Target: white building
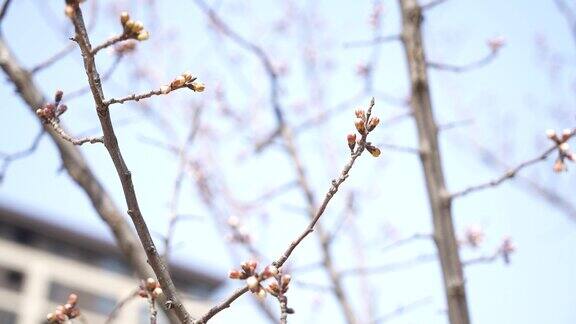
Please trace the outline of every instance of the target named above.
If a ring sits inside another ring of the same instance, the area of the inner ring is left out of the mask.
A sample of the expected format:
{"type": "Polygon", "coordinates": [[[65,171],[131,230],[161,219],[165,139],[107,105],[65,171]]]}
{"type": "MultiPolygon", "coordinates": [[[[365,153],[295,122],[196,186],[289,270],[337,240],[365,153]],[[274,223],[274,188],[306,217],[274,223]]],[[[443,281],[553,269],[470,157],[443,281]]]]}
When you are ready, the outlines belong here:
{"type": "MultiPolygon", "coordinates": [[[[118,302],[130,294],[138,286],[138,282],[117,248],[108,242],[76,233],[35,217],[5,208],[0,207],[0,324],[36,324],[45,322],[46,314],[53,311],[57,305],[65,303],[69,293],[76,293],[79,297],[79,305],[81,312],[90,324],[104,323],[110,313],[118,302]]],[[[208,306],[207,301],[222,282],[206,273],[174,265],[170,269],[176,286],[180,291],[192,315],[204,313],[208,306]]],[[[116,318],[115,323],[132,324],[149,323],[148,302],[142,298],[137,298],[130,301],[122,310],[116,318]]]]}

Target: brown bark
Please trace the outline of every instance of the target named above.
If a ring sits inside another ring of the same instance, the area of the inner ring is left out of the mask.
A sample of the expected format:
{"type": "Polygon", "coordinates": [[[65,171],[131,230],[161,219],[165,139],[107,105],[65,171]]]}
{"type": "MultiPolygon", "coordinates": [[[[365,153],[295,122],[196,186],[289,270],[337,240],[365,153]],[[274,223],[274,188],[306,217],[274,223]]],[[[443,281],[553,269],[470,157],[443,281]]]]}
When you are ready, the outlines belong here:
{"type": "Polygon", "coordinates": [[[448,313],[451,324],[470,324],[463,274],[462,266],[459,256],[451,209],[451,199],[445,185],[438,139],[438,128],[435,122],[432,108],[421,29],[422,17],[422,9],[415,0],[399,0],[402,13],[402,39],[409,70],[411,89],[411,96],[410,101],[418,131],[420,158],[425,177],[426,185],[433,218],[434,238],[436,244],[441,265],[448,308],[448,313]]]}

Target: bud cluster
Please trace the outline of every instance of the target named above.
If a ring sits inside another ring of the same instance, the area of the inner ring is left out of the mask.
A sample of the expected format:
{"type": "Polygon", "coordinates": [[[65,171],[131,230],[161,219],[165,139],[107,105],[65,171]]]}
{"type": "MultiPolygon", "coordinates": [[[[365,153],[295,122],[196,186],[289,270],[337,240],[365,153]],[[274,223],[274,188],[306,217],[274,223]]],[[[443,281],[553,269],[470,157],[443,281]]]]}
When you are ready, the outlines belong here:
{"type": "Polygon", "coordinates": [[[47,314],[47,322],[50,324],[61,324],[69,322],[69,320],[77,317],[80,315],[80,311],[77,306],[77,302],[78,298],[76,294],[70,294],[66,304],[57,306],[55,312],[47,314]]]}
{"type": "Polygon", "coordinates": [[[278,276],[277,280],[269,284],[267,288],[266,289],[272,296],[277,297],[281,294],[284,295],[287,291],[289,287],[289,284],[291,280],[291,276],[287,274],[279,276],[278,276]]]}
{"type": "Polygon", "coordinates": [[[279,274],[279,271],[277,267],[273,265],[266,266],[260,275],[257,273],[256,269],[258,265],[257,261],[252,260],[243,262],[240,264],[241,270],[233,269],[229,272],[229,278],[233,279],[246,280],[246,283],[250,291],[255,294],[262,299],[266,297],[266,289],[264,289],[260,283],[261,281],[275,276],[279,274]]]}
{"type": "Polygon", "coordinates": [[[169,85],[164,85],[160,87],[161,94],[166,94],[172,91],[183,87],[187,87],[192,90],[196,92],[203,92],[205,89],[205,85],[200,82],[195,82],[196,78],[192,76],[190,72],[184,72],[179,76],[174,79],[169,85]]]}
{"type": "Polygon", "coordinates": [[[505,37],[498,36],[500,37],[495,37],[488,40],[487,43],[488,46],[491,50],[494,53],[501,49],[505,44],[506,42],[504,38],[505,37]]]}
{"type": "Polygon", "coordinates": [[[135,39],[139,41],[143,41],[149,39],[149,32],[145,30],[142,22],[132,20],[127,12],[122,12],[120,15],[120,21],[124,29],[123,34],[129,38],[135,39]]]}
{"type": "Polygon", "coordinates": [[[576,131],[569,129],[564,129],[560,135],[557,134],[556,131],[550,129],[546,131],[547,137],[555,143],[558,147],[558,156],[553,167],[553,170],[558,173],[559,172],[567,171],[566,160],[576,162],[576,153],[572,152],[568,143],[567,142],[571,137],[575,135],[576,131]]]}
{"type": "Polygon", "coordinates": [[[67,110],[67,106],[61,103],[63,96],[63,90],[58,90],[55,94],[53,103],[48,103],[36,110],[36,114],[40,117],[45,121],[50,121],[56,119],[63,114],[67,110]]]}
{"type": "Polygon", "coordinates": [[[142,281],[142,283],[139,288],[138,294],[140,297],[147,298],[155,299],[159,297],[163,292],[158,281],[152,278],[148,278],[146,281],[142,281]]]}
{"type": "MultiPolygon", "coordinates": [[[[367,114],[365,110],[361,109],[357,109],[355,112],[356,120],[355,118],[354,124],[356,129],[361,136],[360,140],[357,140],[357,136],[354,132],[347,135],[347,143],[351,153],[353,153],[357,143],[360,143],[360,141],[365,141],[367,135],[375,129],[379,125],[380,119],[377,117],[371,117],[367,114]]],[[[369,142],[367,142],[365,147],[373,157],[378,157],[381,153],[380,149],[376,147],[369,142]]]]}

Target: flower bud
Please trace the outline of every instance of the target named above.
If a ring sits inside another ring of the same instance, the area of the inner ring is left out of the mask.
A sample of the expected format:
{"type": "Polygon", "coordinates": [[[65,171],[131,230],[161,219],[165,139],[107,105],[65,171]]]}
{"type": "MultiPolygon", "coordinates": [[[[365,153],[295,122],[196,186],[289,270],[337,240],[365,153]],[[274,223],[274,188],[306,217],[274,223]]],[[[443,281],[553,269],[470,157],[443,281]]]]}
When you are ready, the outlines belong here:
{"type": "Polygon", "coordinates": [[[361,135],[364,135],[366,132],[365,124],[363,119],[361,118],[357,118],[355,121],[355,126],[358,131],[361,135]]]}
{"type": "Polygon", "coordinates": [[[567,170],[567,168],[563,160],[561,159],[557,159],[553,167],[553,171],[557,173],[559,173],[567,170]]]}
{"type": "Polygon", "coordinates": [[[122,12],[120,15],[120,21],[123,26],[126,25],[127,21],[130,19],[129,16],[128,12],[122,12]]]}
{"type": "Polygon", "coordinates": [[[372,117],[369,122],[368,127],[368,131],[370,131],[374,130],[377,126],[379,124],[380,120],[378,117],[372,117]]]}
{"type": "Polygon", "coordinates": [[[380,156],[381,152],[380,149],[371,145],[367,145],[366,148],[373,157],[377,157],[380,156]]]}
{"type": "Polygon", "coordinates": [[[187,71],[182,74],[182,75],[185,79],[186,82],[188,82],[192,81],[193,77],[191,73],[187,71]]]}
{"type": "Polygon", "coordinates": [[[263,300],[265,299],[267,294],[265,289],[259,289],[256,295],[258,299],[263,300]]]}
{"type": "Polygon", "coordinates": [[[144,28],[144,26],[142,22],[140,21],[135,21],[134,24],[131,29],[134,33],[137,33],[143,30],[144,28]]]}
{"type": "Polygon", "coordinates": [[[148,278],[146,281],[146,288],[151,291],[157,286],[156,284],[156,280],[152,278],[148,278]]]}
{"type": "Polygon", "coordinates": [[[565,142],[563,143],[559,146],[560,151],[563,153],[567,153],[569,151],[570,147],[568,143],[565,142]]]}
{"type": "Polygon", "coordinates": [[[63,91],[61,90],[57,90],[55,94],[55,99],[53,100],[57,103],[59,103],[62,99],[63,95],[63,91]]]}
{"type": "Polygon", "coordinates": [[[570,129],[564,129],[562,133],[562,141],[565,141],[569,139],[572,135],[572,130],[570,129]]]}
{"type": "Polygon", "coordinates": [[[193,82],[191,85],[191,89],[196,92],[203,92],[205,89],[205,85],[203,83],[199,82],[193,82]]]}
{"type": "Polygon", "coordinates": [[[65,10],[65,15],[70,18],[73,18],[75,16],[75,12],[74,8],[70,5],[66,5],[65,10]]]}
{"type": "Polygon", "coordinates": [[[556,131],[552,129],[548,129],[547,131],[546,129],[546,135],[549,139],[553,140],[557,139],[556,131]]]}
{"type": "Polygon", "coordinates": [[[149,32],[144,30],[140,32],[139,32],[136,38],[137,38],[138,41],[144,41],[149,39],[149,32]]]}
{"type": "Polygon", "coordinates": [[[158,298],[161,294],[162,296],[163,291],[160,287],[156,287],[152,292],[152,297],[154,298],[158,298]]]}
{"type": "Polygon", "coordinates": [[[228,276],[231,279],[239,279],[241,277],[242,273],[239,271],[235,269],[231,270],[230,269],[228,276]]]}
{"type": "Polygon", "coordinates": [[[487,43],[491,50],[494,52],[498,51],[501,48],[505,45],[505,39],[502,37],[496,37],[489,39],[487,43]]]}
{"type": "Polygon", "coordinates": [[[279,271],[277,267],[273,265],[270,265],[266,266],[263,272],[263,277],[266,279],[275,276],[279,273],[279,271]]]}
{"type": "Polygon", "coordinates": [[[355,114],[357,118],[365,119],[366,117],[365,111],[362,109],[357,109],[356,111],[355,109],[355,114]]]}
{"type": "Polygon", "coordinates": [[[291,275],[287,274],[282,276],[282,284],[285,286],[287,286],[291,280],[291,275]]]}
{"type": "Polygon", "coordinates": [[[170,85],[172,89],[176,89],[182,87],[185,83],[186,82],[184,77],[183,76],[179,76],[175,79],[174,79],[170,85]]]}
{"type": "Polygon", "coordinates": [[[354,150],[356,142],[356,134],[348,134],[347,137],[347,142],[350,149],[352,151],[354,150]]]}
{"type": "Polygon", "coordinates": [[[257,269],[258,262],[254,260],[251,260],[247,262],[247,265],[249,269],[251,272],[255,271],[256,267],[257,269]]]}
{"type": "Polygon", "coordinates": [[[124,24],[126,25],[124,25],[127,30],[131,32],[135,24],[135,21],[130,19],[124,24]]]}
{"type": "Polygon", "coordinates": [[[257,292],[259,289],[259,282],[257,277],[255,276],[251,276],[246,279],[246,282],[250,291],[255,292],[257,292]]]}

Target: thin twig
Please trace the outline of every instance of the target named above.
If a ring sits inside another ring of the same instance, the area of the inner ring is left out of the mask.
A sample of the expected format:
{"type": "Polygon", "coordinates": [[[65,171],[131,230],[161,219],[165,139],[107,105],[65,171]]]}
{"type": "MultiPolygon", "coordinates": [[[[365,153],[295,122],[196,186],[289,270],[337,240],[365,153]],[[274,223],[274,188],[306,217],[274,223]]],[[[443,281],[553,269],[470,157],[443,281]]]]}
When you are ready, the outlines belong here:
{"type": "Polygon", "coordinates": [[[377,147],[388,150],[393,151],[410,154],[417,155],[420,153],[420,150],[416,148],[386,143],[378,143],[377,147]]]}
{"type": "Polygon", "coordinates": [[[194,112],[192,119],[192,124],[189,132],[184,142],[181,146],[178,153],[179,164],[177,174],[173,185],[172,196],[169,205],[169,223],[164,242],[165,249],[164,254],[164,258],[168,264],[170,252],[171,242],[176,226],[177,221],[181,218],[178,217],[178,204],[183,181],[185,173],[187,149],[194,141],[200,129],[200,120],[202,109],[201,107],[197,107],[194,112]]]}
{"type": "Polygon", "coordinates": [[[99,51],[115,44],[122,41],[126,40],[130,38],[130,35],[127,33],[122,33],[122,34],[114,36],[103,43],[99,45],[94,47],[91,52],[91,53],[94,57],[99,51]]]}
{"type": "Polygon", "coordinates": [[[383,43],[400,41],[401,39],[401,35],[397,34],[392,35],[380,36],[379,36],[369,40],[353,41],[345,43],[344,46],[346,48],[362,47],[371,46],[378,44],[382,44],[383,43]]]}
{"type": "Polygon", "coordinates": [[[497,186],[501,184],[507,180],[514,178],[521,170],[532,165],[545,161],[553,152],[557,151],[560,145],[566,142],[576,134],[576,129],[573,129],[569,135],[562,141],[549,148],[539,155],[535,157],[525,161],[512,168],[506,172],[502,175],[490,181],[476,185],[471,186],[462,190],[451,194],[452,199],[464,196],[473,192],[497,186]]]}
{"type": "Polygon", "coordinates": [[[109,324],[113,322],[123,307],[130,301],[138,296],[138,293],[139,289],[136,289],[132,291],[132,292],[117,303],[114,308],[108,316],[105,322],[105,324],[109,324]]]}
{"type": "Polygon", "coordinates": [[[380,251],[383,252],[399,247],[415,241],[428,240],[432,240],[433,236],[430,234],[418,233],[417,233],[405,238],[399,239],[383,247],[380,251]]]}
{"type": "MultiPolygon", "coordinates": [[[[124,56],[124,54],[119,54],[115,55],[114,60],[107,70],[102,74],[101,81],[103,82],[107,81],[113,74],[119,65],[119,64],[124,56]]],[[[80,96],[90,92],[90,88],[89,86],[85,86],[76,90],[66,93],[66,97],[68,101],[69,100],[80,96]]]]}
{"type": "Polygon", "coordinates": [[[414,301],[407,304],[398,306],[397,308],[390,312],[380,316],[371,323],[372,324],[384,323],[392,319],[404,314],[409,311],[429,304],[433,301],[433,297],[426,297],[414,301]]]}
{"type": "Polygon", "coordinates": [[[443,71],[450,72],[459,73],[466,72],[483,67],[490,63],[497,57],[498,51],[490,51],[487,55],[476,61],[467,64],[461,65],[454,65],[427,61],[426,63],[427,67],[443,71]]]}
{"type": "MultiPolygon", "coordinates": [[[[351,156],[349,161],[345,166],[340,175],[339,178],[332,180],[332,184],[327,192],[323,201],[318,209],[314,218],[312,218],[310,222],[303,232],[294,240],[277,260],[271,263],[278,268],[281,268],[296,248],[309,234],[313,232],[316,224],[325,211],[329,203],[338,190],[341,184],[347,179],[356,159],[364,152],[366,145],[366,141],[367,135],[363,135],[356,149],[351,156]]],[[[212,308],[195,323],[197,324],[201,324],[205,323],[215,315],[224,309],[228,308],[234,301],[249,290],[247,286],[237,290],[222,302],[212,308]]],[[[371,113],[371,110],[374,104],[374,100],[372,100],[367,113],[368,119],[371,113]]]]}
{"type": "Polygon", "coordinates": [[[35,74],[44,69],[49,67],[53,64],[57,62],[73,51],[75,48],[75,44],[73,43],[69,43],[59,51],[54,54],[50,57],[30,69],[30,74],[35,74]]]}
{"type": "Polygon", "coordinates": [[[1,7],[0,8],[0,24],[1,24],[6,15],[11,2],[11,0],[4,0],[4,1],[1,7]]]}
{"type": "Polygon", "coordinates": [[[462,266],[468,266],[478,264],[487,263],[491,263],[495,261],[501,256],[503,255],[502,250],[498,249],[497,251],[489,255],[485,255],[471,259],[467,260],[463,260],[462,264],[464,265],[462,266]]]}
{"type": "Polygon", "coordinates": [[[428,3],[421,6],[422,10],[428,10],[433,8],[447,1],[448,0],[433,0],[428,3]]]}
{"type": "Polygon", "coordinates": [[[342,270],[340,273],[342,276],[346,276],[363,275],[361,276],[380,274],[402,270],[426,263],[432,262],[438,259],[438,254],[423,254],[415,257],[409,260],[375,266],[370,267],[352,268],[342,270]]]}
{"type": "MultiPolygon", "coordinates": [[[[194,0],[198,7],[203,10],[217,29],[241,47],[255,55],[261,63],[268,77],[270,96],[270,104],[276,120],[278,133],[282,136],[285,151],[292,162],[302,192],[308,205],[309,216],[311,220],[311,227],[296,240],[292,244],[281,258],[274,263],[279,269],[293,250],[312,230],[326,206],[320,207],[321,212],[315,216],[314,211],[316,207],[312,190],[307,180],[294,140],[292,132],[285,120],[283,108],[280,101],[279,78],[270,58],[261,47],[243,37],[231,28],[202,0],[194,0]]],[[[335,296],[340,305],[349,324],[356,323],[355,317],[337,273],[334,267],[326,235],[321,226],[316,228],[322,248],[322,253],[324,257],[324,265],[335,288],[335,296]]],[[[354,156],[351,162],[350,167],[366,147],[366,133],[358,147],[358,155],[354,156]]],[[[346,179],[342,178],[333,183],[333,189],[337,190],[338,186],[346,179]]],[[[373,98],[367,115],[368,119],[374,104],[373,98]]],[[[331,199],[334,191],[325,202],[331,199]]]]}
{"type": "MultiPolygon", "coordinates": [[[[152,90],[146,93],[140,94],[134,94],[118,99],[112,98],[102,103],[107,107],[113,104],[122,104],[128,101],[135,101],[137,102],[143,99],[149,98],[153,96],[159,96],[164,94],[161,88],[156,90],[152,90]]],[[[189,83],[186,84],[179,87],[170,88],[170,92],[180,89],[186,88],[191,89],[189,83]]],[[[194,81],[195,79],[194,77],[190,82],[194,81]]]]}
{"type": "Polygon", "coordinates": [[[0,158],[2,161],[2,166],[0,169],[0,183],[4,179],[5,175],[10,164],[16,160],[29,156],[35,152],[45,132],[44,128],[41,128],[37,135],[34,138],[32,142],[29,147],[20,151],[10,154],[0,153],[0,158]]]}
{"type": "Polygon", "coordinates": [[[92,137],[74,138],[71,136],[61,127],[57,118],[51,118],[48,122],[52,127],[62,138],[71,143],[75,145],[82,145],[88,143],[92,144],[97,143],[104,143],[103,137],[92,137]]]}

